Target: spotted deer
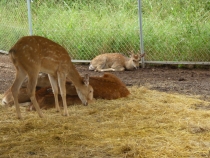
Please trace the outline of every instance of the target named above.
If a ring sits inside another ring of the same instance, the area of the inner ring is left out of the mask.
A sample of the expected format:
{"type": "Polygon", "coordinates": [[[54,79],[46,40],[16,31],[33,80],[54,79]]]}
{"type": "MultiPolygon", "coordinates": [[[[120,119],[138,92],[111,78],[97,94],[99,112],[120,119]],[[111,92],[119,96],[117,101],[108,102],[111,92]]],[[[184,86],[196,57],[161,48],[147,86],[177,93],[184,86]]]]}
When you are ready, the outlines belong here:
{"type": "Polygon", "coordinates": [[[37,79],[39,72],[43,72],[48,74],[51,85],[53,90],[55,102],[56,111],[60,111],[58,100],[58,85],[60,90],[64,109],[64,115],[67,116],[69,115],[67,110],[66,97],[66,90],[65,86],[66,80],[71,80],[74,85],[75,85],[77,93],[80,99],[84,105],[88,104],[87,100],[93,98],[93,88],[89,84],[89,76],[85,75],[84,79],[80,76],[78,72],[75,68],[71,61],[71,59],[68,53],[65,48],[58,44],[46,38],[39,36],[24,36],[18,40],[16,44],[9,50],[9,54],[14,65],[16,69],[16,75],[15,80],[11,88],[11,91],[14,99],[14,103],[16,108],[17,116],[20,120],[22,118],[19,106],[18,97],[18,92],[26,76],[28,76],[28,85],[27,85],[29,97],[35,108],[39,116],[43,118],[43,114],[41,111],[36,99],[35,94],[37,79]]]}
{"type": "Polygon", "coordinates": [[[126,57],[119,53],[105,53],[107,54],[102,54],[95,57],[91,62],[89,68],[89,70],[100,71],[100,72],[109,71],[118,71],[131,70],[136,69],[139,67],[139,63],[141,59],[144,55],[145,54],[135,54],[131,53],[130,58],[126,57]]]}

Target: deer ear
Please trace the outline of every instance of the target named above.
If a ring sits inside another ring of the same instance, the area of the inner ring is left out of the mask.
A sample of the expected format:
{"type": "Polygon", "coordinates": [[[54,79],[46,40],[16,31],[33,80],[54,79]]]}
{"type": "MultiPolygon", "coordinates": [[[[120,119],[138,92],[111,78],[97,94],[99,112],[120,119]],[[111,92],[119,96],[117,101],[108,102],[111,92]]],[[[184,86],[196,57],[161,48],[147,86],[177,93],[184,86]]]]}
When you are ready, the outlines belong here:
{"type": "Polygon", "coordinates": [[[144,57],[145,55],[145,53],[141,54],[140,53],[140,57],[144,57]]]}
{"type": "Polygon", "coordinates": [[[132,50],[128,52],[129,56],[132,57],[133,57],[134,53],[134,51],[132,50]]]}
{"type": "Polygon", "coordinates": [[[83,81],[86,86],[90,85],[89,84],[89,75],[87,74],[85,74],[83,81]]]}

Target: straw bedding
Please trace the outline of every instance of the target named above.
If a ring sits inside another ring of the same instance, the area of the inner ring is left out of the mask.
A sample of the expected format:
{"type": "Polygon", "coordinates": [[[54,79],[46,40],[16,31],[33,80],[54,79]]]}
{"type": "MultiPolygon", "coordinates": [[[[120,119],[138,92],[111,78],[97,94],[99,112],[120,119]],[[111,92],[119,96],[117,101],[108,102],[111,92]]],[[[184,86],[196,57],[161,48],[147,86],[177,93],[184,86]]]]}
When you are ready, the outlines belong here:
{"type": "Polygon", "coordinates": [[[68,107],[70,117],[65,117],[60,114],[55,112],[55,109],[47,110],[42,110],[46,118],[40,119],[36,112],[27,112],[25,106],[21,108],[24,120],[16,120],[15,107],[7,108],[0,107],[1,118],[0,119],[0,157],[57,157],[61,158],[66,157],[77,157],[86,158],[91,157],[115,158],[128,157],[132,158],[170,157],[208,157],[210,146],[210,113],[209,109],[210,103],[200,100],[195,96],[188,96],[177,94],[172,94],[150,90],[144,87],[129,87],[131,93],[128,97],[115,100],[97,100],[92,104],[88,106],[77,105],[68,107]]]}

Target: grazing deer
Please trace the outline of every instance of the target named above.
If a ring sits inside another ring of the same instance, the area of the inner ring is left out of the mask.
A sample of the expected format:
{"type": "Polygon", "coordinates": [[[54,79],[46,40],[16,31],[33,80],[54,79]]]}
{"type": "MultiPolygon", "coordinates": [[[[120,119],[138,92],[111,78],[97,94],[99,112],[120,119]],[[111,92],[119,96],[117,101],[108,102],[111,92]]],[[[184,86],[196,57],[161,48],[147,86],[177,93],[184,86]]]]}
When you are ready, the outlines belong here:
{"type": "Polygon", "coordinates": [[[117,71],[132,70],[135,68],[136,70],[139,66],[139,62],[144,55],[145,54],[139,55],[141,54],[136,54],[136,55],[132,53],[130,57],[131,58],[126,57],[121,54],[117,53],[105,53],[107,54],[102,54],[95,57],[91,62],[89,68],[89,70],[93,70],[102,72],[107,71],[117,71]]]}
{"type": "MultiPolygon", "coordinates": [[[[94,98],[99,99],[97,98],[112,100],[110,99],[115,99],[128,96],[130,93],[124,83],[118,78],[114,75],[110,73],[106,73],[101,77],[91,77],[90,76],[89,81],[92,86],[94,90],[94,98]]],[[[47,75],[41,74],[43,75],[39,75],[37,82],[37,85],[40,85],[44,87],[41,88],[42,87],[37,87],[36,96],[36,98],[38,102],[41,109],[47,109],[51,108],[55,106],[54,96],[53,95],[52,88],[47,86],[49,86],[49,80],[47,75]],[[46,87],[42,84],[40,83],[45,83],[46,87]]],[[[81,102],[77,95],[75,87],[71,82],[66,82],[66,93],[67,105],[77,104],[81,104],[81,102]]],[[[10,87],[4,94],[2,100],[2,104],[5,105],[10,105],[14,104],[10,87]]],[[[30,99],[26,92],[26,88],[22,86],[20,89],[19,95],[19,99],[18,97],[20,103],[24,103],[26,99],[26,101],[30,101],[30,99]]],[[[61,96],[59,94],[58,100],[60,105],[62,104],[61,100],[61,96]]],[[[29,109],[34,110],[35,110],[32,104],[29,109]]]]}
{"type": "Polygon", "coordinates": [[[16,44],[9,50],[9,54],[13,63],[16,68],[16,75],[15,80],[11,88],[11,91],[14,99],[14,103],[16,108],[17,116],[20,120],[22,118],[19,106],[18,99],[18,92],[26,76],[28,76],[28,86],[27,86],[30,99],[34,106],[40,117],[44,117],[37,102],[35,95],[35,89],[39,72],[43,72],[48,74],[51,85],[53,90],[55,101],[56,110],[60,111],[58,100],[58,84],[60,89],[60,90],[64,108],[64,115],[68,116],[67,106],[66,101],[66,89],[65,87],[66,79],[71,80],[74,85],[75,85],[77,93],[83,104],[86,105],[88,104],[87,100],[93,98],[93,90],[89,83],[89,77],[87,74],[84,79],[78,73],[71,61],[71,59],[67,51],[63,47],[56,43],[46,38],[39,36],[25,36],[18,40],[16,44]]]}

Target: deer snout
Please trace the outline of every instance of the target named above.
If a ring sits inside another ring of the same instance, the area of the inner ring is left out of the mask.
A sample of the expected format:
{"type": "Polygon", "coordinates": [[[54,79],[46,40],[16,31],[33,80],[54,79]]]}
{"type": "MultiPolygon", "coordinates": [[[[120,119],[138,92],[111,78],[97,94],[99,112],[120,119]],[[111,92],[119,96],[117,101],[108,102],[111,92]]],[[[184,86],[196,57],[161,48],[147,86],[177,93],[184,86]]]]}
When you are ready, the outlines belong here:
{"type": "Polygon", "coordinates": [[[4,106],[8,104],[3,100],[2,99],[2,105],[4,106]]]}
{"type": "Polygon", "coordinates": [[[133,66],[135,69],[138,69],[138,65],[137,67],[134,63],[133,66]]]}
{"type": "Polygon", "coordinates": [[[7,101],[7,99],[6,101],[4,97],[2,100],[2,106],[5,107],[11,106],[7,101]]]}
{"type": "Polygon", "coordinates": [[[87,102],[83,103],[84,106],[88,106],[88,102],[86,101],[87,102]]]}

